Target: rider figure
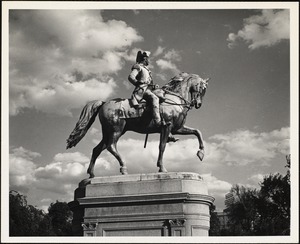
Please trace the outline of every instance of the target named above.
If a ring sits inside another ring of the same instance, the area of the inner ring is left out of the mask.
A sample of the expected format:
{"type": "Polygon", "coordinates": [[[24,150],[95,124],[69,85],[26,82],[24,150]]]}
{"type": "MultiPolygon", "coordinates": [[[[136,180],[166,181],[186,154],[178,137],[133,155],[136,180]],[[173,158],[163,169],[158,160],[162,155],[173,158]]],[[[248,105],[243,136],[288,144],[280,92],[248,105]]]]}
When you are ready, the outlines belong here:
{"type": "Polygon", "coordinates": [[[132,66],[131,72],[128,79],[135,87],[132,95],[132,99],[133,105],[138,106],[140,101],[144,99],[150,104],[152,105],[152,113],[154,124],[158,127],[162,125],[159,109],[159,99],[152,91],[154,87],[153,80],[151,74],[151,72],[148,67],[149,62],[149,58],[150,52],[148,51],[138,51],[136,59],[136,64],[132,66]]]}
{"type": "MultiPolygon", "coordinates": [[[[128,79],[135,87],[132,96],[132,101],[134,106],[138,106],[140,101],[144,99],[152,105],[152,109],[153,113],[152,115],[155,126],[159,127],[163,125],[169,126],[172,123],[168,122],[162,122],[159,110],[159,97],[155,95],[152,91],[153,89],[158,88],[158,85],[154,85],[150,70],[148,68],[150,51],[138,51],[136,59],[136,63],[133,67],[128,79]]],[[[169,134],[167,142],[176,142],[178,139],[170,135],[169,134]]]]}

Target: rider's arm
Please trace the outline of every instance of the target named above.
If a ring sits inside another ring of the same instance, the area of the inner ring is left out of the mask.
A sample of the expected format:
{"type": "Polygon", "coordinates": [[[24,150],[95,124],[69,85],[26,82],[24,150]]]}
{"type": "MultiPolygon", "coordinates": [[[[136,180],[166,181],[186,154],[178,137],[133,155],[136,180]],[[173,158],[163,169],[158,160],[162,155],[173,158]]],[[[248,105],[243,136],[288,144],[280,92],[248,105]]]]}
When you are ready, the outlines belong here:
{"type": "Polygon", "coordinates": [[[129,76],[128,75],[128,80],[134,85],[136,86],[138,84],[138,80],[136,78],[141,69],[139,65],[137,65],[137,64],[133,66],[132,69],[132,70],[129,76]]]}

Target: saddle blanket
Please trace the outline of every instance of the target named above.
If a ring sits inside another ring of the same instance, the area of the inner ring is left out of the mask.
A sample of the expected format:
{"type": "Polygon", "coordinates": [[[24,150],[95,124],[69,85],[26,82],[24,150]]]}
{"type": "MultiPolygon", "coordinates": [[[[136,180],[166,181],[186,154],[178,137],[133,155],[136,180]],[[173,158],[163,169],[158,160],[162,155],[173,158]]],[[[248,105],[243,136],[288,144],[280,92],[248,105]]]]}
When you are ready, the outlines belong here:
{"type": "Polygon", "coordinates": [[[138,107],[133,105],[131,101],[131,99],[125,99],[120,102],[119,118],[134,118],[141,117],[144,112],[146,108],[146,102],[141,102],[141,103],[138,107]]]}

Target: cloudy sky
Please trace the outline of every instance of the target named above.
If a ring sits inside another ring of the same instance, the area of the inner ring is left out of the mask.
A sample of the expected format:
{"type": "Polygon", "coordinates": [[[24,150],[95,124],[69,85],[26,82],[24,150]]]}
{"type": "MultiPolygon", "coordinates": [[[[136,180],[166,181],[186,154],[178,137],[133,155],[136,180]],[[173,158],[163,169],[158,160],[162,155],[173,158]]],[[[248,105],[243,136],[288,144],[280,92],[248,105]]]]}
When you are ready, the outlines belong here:
{"type": "MultiPolygon", "coordinates": [[[[216,198],[215,204],[220,211],[224,208],[224,196],[234,183],[256,188],[265,175],[278,172],[285,174],[286,155],[290,153],[290,9],[193,9],[119,10],[98,8],[86,10],[37,10],[9,10],[9,188],[27,195],[29,203],[45,210],[52,201],[72,201],[74,191],[81,180],[88,177],[86,173],[92,150],[101,140],[101,129],[98,118],[82,141],[74,148],[65,151],[66,140],[73,129],[86,102],[97,99],[105,101],[116,97],[129,98],[134,87],[126,79],[135,60],[136,52],[141,49],[151,51],[151,68],[155,82],[162,86],[173,76],[181,71],[199,74],[202,78],[211,77],[210,83],[201,110],[190,110],[186,124],[201,130],[204,137],[206,154],[201,163],[196,155],[198,144],[194,136],[179,136],[180,140],[167,146],[164,160],[167,171],[195,172],[201,174],[207,183],[210,194],[216,198]]],[[[158,135],[150,135],[147,148],[143,148],[144,136],[129,132],[119,140],[119,151],[127,163],[129,173],[142,173],[157,172],[156,161],[158,154],[158,135]]],[[[119,175],[118,161],[105,151],[96,162],[95,176],[119,175]]]]}

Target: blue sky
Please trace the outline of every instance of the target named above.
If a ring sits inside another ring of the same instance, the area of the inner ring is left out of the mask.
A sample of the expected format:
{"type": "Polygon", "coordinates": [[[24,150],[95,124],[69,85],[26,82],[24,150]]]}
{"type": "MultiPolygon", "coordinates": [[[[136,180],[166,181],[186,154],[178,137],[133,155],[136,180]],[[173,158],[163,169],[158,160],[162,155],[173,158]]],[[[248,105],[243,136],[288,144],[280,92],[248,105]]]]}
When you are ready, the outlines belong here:
{"type": "MultiPolygon", "coordinates": [[[[206,155],[202,163],[197,157],[197,139],[192,136],[179,136],[180,141],[167,145],[164,162],[169,171],[195,172],[201,174],[207,183],[210,194],[216,198],[215,204],[220,211],[224,206],[224,196],[234,184],[242,184],[249,187],[257,187],[264,175],[277,172],[285,174],[285,156],[290,153],[290,90],[291,86],[290,67],[290,10],[281,8],[272,9],[188,9],[164,10],[160,9],[112,10],[99,8],[92,10],[10,10],[9,17],[9,187],[27,195],[29,203],[45,209],[54,201],[71,201],[77,184],[87,176],[86,171],[93,147],[101,140],[101,128],[98,119],[80,143],[76,147],[66,151],[66,140],[76,123],[83,107],[90,100],[106,100],[117,97],[129,98],[134,87],[126,79],[134,62],[136,53],[140,49],[151,51],[150,66],[155,82],[162,86],[173,76],[181,71],[198,74],[204,78],[211,77],[201,110],[190,110],[186,124],[201,130],[204,137],[206,155]]],[[[143,149],[144,135],[128,133],[119,141],[119,151],[127,163],[129,173],[144,173],[157,172],[156,161],[158,153],[158,135],[150,135],[147,149],[143,149]]],[[[108,152],[103,152],[97,161],[95,171],[96,176],[119,175],[119,164],[108,152]]]]}

